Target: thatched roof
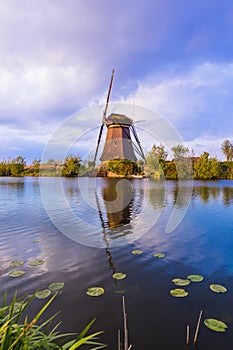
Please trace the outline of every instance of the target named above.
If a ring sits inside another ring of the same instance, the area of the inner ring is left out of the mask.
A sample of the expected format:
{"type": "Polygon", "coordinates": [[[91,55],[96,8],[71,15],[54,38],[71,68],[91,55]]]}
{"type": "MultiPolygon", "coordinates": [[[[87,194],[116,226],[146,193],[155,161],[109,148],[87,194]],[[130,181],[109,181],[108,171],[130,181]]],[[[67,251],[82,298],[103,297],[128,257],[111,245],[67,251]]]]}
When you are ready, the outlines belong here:
{"type": "Polygon", "coordinates": [[[114,124],[115,124],[132,125],[133,121],[133,120],[124,115],[120,114],[116,114],[112,113],[106,118],[105,123],[108,126],[114,124]]]}

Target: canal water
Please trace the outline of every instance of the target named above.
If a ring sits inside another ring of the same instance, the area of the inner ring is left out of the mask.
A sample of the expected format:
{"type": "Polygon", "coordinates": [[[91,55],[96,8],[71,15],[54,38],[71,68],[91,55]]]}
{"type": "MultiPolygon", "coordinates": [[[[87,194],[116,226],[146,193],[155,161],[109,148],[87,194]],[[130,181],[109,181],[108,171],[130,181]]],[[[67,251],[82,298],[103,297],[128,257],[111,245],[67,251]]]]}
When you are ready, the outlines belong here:
{"type": "MultiPolygon", "coordinates": [[[[203,310],[197,341],[199,350],[232,349],[233,343],[233,182],[228,180],[183,182],[172,181],[158,182],[148,179],[117,180],[100,178],[77,178],[71,179],[27,177],[23,178],[0,178],[0,260],[1,298],[6,290],[10,300],[16,290],[19,296],[32,293],[39,289],[44,289],[52,282],[61,281],[65,283],[62,293],[58,295],[48,311],[49,315],[61,310],[56,322],[63,320],[60,329],[65,332],[79,332],[92,318],[97,317],[92,331],[101,330],[105,331],[100,340],[108,345],[108,349],[117,349],[117,332],[123,327],[122,304],[122,294],[125,297],[129,340],[133,350],[176,350],[185,349],[186,325],[190,325],[190,342],[189,349],[195,349],[192,343],[200,310],[203,310]],[[171,281],[175,278],[184,278],[191,274],[201,274],[204,278],[202,282],[192,282],[184,288],[190,293],[185,298],[177,298],[170,295],[170,290],[177,288],[171,281]],[[204,322],[205,318],[215,318],[224,322],[229,326],[225,333],[218,333],[205,327],[204,322]],[[97,298],[86,295],[87,289],[95,286],[104,287],[105,294],[97,298]],[[210,284],[221,284],[227,288],[227,293],[216,293],[210,290],[210,284]],[[12,269],[25,270],[23,277],[13,278],[8,275],[12,269]],[[126,273],[126,278],[122,280],[114,280],[111,275],[116,272],[126,273]],[[22,259],[23,265],[18,268],[10,268],[10,262],[22,259]],[[29,262],[37,259],[43,260],[44,264],[30,267],[29,262]],[[142,254],[132,254],[133,250],[141,250],[142,254]],[[153,256],[160,253],[165,255],[161,258],[153,256]]],[[[32,313],[38,311],[45,301],[36,299],[31,308],[32,313]]]]}

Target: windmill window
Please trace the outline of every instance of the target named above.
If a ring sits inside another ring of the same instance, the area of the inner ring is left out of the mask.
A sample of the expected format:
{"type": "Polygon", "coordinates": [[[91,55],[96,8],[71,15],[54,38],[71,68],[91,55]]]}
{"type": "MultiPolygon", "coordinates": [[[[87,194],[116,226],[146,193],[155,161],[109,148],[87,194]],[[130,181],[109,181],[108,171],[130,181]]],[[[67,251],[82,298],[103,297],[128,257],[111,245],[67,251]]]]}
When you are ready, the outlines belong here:
{"type": "Polygon", "coordinates": [[[115,140],[114,145],[116,148],[117,146],[117,142],[115,140]]]}

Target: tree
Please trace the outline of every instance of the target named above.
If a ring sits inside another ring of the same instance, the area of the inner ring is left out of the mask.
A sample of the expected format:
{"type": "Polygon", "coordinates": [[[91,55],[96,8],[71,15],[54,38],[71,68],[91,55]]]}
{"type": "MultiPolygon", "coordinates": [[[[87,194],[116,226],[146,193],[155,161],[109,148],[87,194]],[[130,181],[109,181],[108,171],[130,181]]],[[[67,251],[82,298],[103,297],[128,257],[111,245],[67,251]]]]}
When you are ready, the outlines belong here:
{"type": "Polygon", "coordinates": [[[65,158],[62,169],[62,176],[69,177],[73,176],[77,176],[79,172],[81,164],[81,160],[79,156],[80,155],[74,156],[70,155],[65,158]]]}
{"type": "Polygon", "coordinates": [[[201,179],[205,180],[210,179],[214,179],[219,178],[221,170],[220,169],[220,165],[217,159],[215,158],[210,158],[209,160],[209,154],[208,152],[204,152],[200,157],[199,161],[194,165],[194,177],[197,179],[201,179]]]}
{"type": "Polygon", "coordinates": [[[172,147],[171,149],[173,153],[174,159],[181,158],[185,157],[188,153],[189,152],[189,148],[188,147],[184,147],[182,144],[178,144],[178,145],[172,147]]]}
{"type": "Polygon", "coordinates": [[[233,145],[230,141],[226,139],[223,143],[221,147],[223,153],[226,157],[227,162],[228,161],[231,161],[233,158],[233,145]]]}
{"type": "Polygon", "coordinates": [[[148,152],[146,159],[146,163],[149,168],[153,171],[158,171],[162,175],[163,173],[163,176],[166,171],[166,159],[168,154],[165,150],[164,146],[162,145],[158,146],[154,145],[153,146],[150,152],[148,152]]]}
{"type": "Polygon", "coordinates": [[[0,176],[5,176],[9,175],[9,163],[7,163],[7,162],[4,158],[0,163],[0,176]]]}
{"type": "Polygon", "coordinates": [[[192,178],[193,171],[192,170],[192,166],[191,159],[188,157],[187,156],[189,152],[189,148],[182,145],[183,144],[179,144],[177,145],[172,147],[171,149],[173,153],[174,159],[176,165],[177,171],[178,175],[177,173],[178,178],[189,179],[187,178],[192,178]]]}
{"type": "Polygon", "coordinates": [[[41,160],[36,158],[32,161],[33,169],[36,174],[39,173],[40,164],[41,160]]]}
{"type": "Polygon", "coordinates": [[[168,154],[166,150],[165,151],[165,147],[161,144],[158,146],[157,146],[154,144],[151,151],[149,153],[155,156],[158,160],[159,161],[163,160],[165,161],[167,157],[168,154]]]}
{"type": "Polygon", "coordinates": [[[10,171],[12,176],[21,176],[23,174],[24,168],[26,164],[25,158],[19,155],[11,161],[10,167],[10,171]]]}
{"type": "Polygon", "coordinates": [[[169,161],[167,162],[166,173],[166,179],[178,179],[178,174],[176,164],[174,161],[169,161]]]}

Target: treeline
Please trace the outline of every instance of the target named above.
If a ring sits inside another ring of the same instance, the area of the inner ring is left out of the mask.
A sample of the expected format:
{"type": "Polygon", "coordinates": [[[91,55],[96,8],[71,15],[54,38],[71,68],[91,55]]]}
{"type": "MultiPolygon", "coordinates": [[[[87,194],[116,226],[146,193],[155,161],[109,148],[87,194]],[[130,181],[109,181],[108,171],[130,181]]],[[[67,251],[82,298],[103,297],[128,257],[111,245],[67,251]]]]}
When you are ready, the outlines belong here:
{"type": "Polygon", "coordinates": [[[229,140],[225,140],[222,145],[222,151],[226,158],[226,162],[221,162],[215,157],[210,157],[208,152],[204,152],[200,156],[196,157],[188,148],[180,144],[172,147],[173,157],[172,161],[167,160],[168,154],[163,145],[157,146],[153,144],[152,150],[147,154],[146,161],[147,167],[145,167],[148,176],[151,176],[155,178],[159,178],[163,177],[167,179],[191,179],[191,178],[203,180],[212,179],[233,179],[233,144],[231,144],[229,140]]]}
{"type": "MultiPolygon", "coordinates": [[[[189,179],[191,178],[204,180],[211,179],[233,179],[233,145],[229,140],[225,140],[222,145],[221,149],[227,161],[221,162],[215,157],[210,157],[209,152],[204,152],[199,156],[195,156],[192,151],[180,144],[176,145],[171,148],[173,160],[167,160],[168,153],[163,145],[153,145],[152,149],[147,153],[145,161],[140,160],[136,163],[128,160],[110,160],[106,166],[106,171],[110,171],[119,175],[128,176],[136,173],[159,179],[161,178],[172,179],[189,179]]],[[[63,161],[59,161],[51,159],[45,164],[41,164],[41,160],[36,158],[32,162],[30,166],[26,166],[26,161],[24,157],[20,155],[13,159],[3,159],[0,163],[0,176],[61,176],[68,177],[81,175],[82,176],[89,175],[93,170],[95,164],[91,161],[82,161],[79,155],[74,156],[69,154],[63,161]]]]}
{"type": "Polygon", "coordinates": [[[24,173],[25,168],[26,164],[25,158],[21,156],[18,156],[17,158],[5,160],[4,158],[0,163],[0,176],[22,176],[24,173]]]}
{"type": "Polygon", "coordinates": [[[0,176],[61,176],[77,176],[84,167],[81,162],[81,158],[77,155],[78,156],[67,156],[63,162],[54,160],[50,158],[47,163],[41,165],[41,160],[36,158],[33,160],[31,165],[27,166],[25,158],[20,155],[13,159],[3,159],[0,163],[0,176]]]}

